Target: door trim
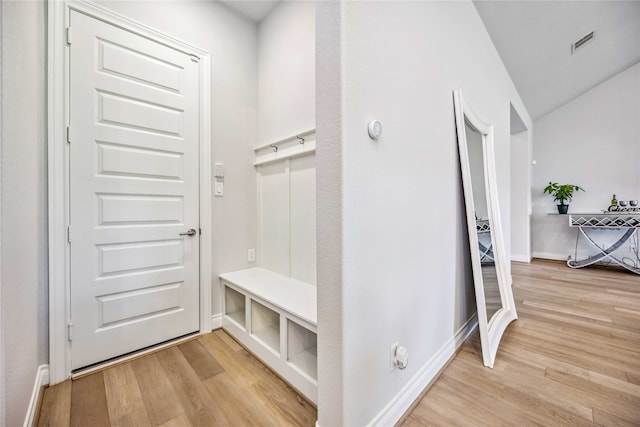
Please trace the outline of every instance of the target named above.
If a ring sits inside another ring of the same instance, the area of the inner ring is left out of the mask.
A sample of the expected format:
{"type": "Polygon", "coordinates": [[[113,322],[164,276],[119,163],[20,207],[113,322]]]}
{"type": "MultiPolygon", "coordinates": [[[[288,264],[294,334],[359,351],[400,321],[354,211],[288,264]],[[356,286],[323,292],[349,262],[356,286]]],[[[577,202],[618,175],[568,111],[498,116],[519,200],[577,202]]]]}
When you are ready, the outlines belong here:
{"type": "Polygon", "coordinates": [[[69,155],[66,132],[69,121],[69,54],[66,35],[71,9],[198,58],[199,70],[199,157],[200,175],[199,179],[200,253],[199,267],[200,307],[199,333],[204,334],[212,330],[211,284],[212,232],[211,181],[211,56],[209,52],[189,44],[88,1],[68,1],[48,0],[48,173],[49,334],[49,352],[50,384],[56,384],[69,378],[71,374],[71,347],[67,337],[67,326],[70,321],[70,249],[66,234],[69,223],[69,155]]]}

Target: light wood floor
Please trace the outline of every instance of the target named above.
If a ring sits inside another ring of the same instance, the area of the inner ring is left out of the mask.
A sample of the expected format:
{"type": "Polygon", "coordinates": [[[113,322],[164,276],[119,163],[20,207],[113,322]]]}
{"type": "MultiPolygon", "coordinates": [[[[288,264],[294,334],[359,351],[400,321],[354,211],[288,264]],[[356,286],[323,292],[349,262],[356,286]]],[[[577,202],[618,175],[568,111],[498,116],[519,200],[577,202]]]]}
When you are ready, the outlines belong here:
{"type": "MultiPolygon", "coordinates": [[[[463,425],[467,426],[580,425],[640,426],[640,277],[614,268],[569,269],[565,263],[535,260],[531,265],[517,263],[513,265],[514,293],[520,318],[509,326],[501,343],[494,369],[483,368],[477,334],[468,341],[405,421],[404,427],[463,425]]],[[[221,330],[203,337],[72,382],[67,382],[46,389],[38,425],[72,426],[144,426],[153,425],[176,426],[202,425],[263,426],[280,425],[313,426],[317,417],[315,410],[221,330]]]]}
{"type": "Polygon", "coordinates": [[[571,269],[561,262],[535,260],[531,265],[514,263],[512,268],[515,296],[519,319],[509,326],[501,342],[494,369],[483,368],[478,333],[465,343],[460,351],[404,422],[404,427],[465,425],[470,426],[534,425],[551,426],[571,425],[640,426],[640,276],[611,267],[591,267],[577,270],[571,269]]]}
{"type": "Polygon", "coordinates": [[[140,358],[73,381],[68,381],[45,389],[38,426],[72,426],[85,427],[112,426],[155,426],[176,427],[199,426],[314,426],[317,416],[316,409],[297,395],[295,391],[277,377],[221,329],[194,340],[140,358]]]}

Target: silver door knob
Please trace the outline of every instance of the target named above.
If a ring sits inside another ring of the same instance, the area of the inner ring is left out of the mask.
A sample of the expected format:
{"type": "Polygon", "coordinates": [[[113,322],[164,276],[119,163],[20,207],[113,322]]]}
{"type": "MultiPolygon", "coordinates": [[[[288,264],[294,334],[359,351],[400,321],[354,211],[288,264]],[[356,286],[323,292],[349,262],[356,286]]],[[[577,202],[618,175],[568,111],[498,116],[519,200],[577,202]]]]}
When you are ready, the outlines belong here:
{"type": "Polygon", "coordinates": [[[179,233],[179,235],[184,236],[193,236],[197,234],[196,230],[192,228],[185,232],[181,233],[179,233]]]}

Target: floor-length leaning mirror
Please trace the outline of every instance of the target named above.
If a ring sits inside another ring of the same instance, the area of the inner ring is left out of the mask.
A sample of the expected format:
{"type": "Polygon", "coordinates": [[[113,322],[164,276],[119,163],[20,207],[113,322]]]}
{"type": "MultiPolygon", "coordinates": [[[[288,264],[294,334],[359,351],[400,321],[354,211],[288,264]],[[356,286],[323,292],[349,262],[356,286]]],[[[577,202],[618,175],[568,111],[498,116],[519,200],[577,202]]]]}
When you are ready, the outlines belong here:
{"type": "Polygon", "coordinates": [[[504,331],[510,322],[517,318],[508,270],[499,211],[493,142],[493,126],[480,120],[464,101],[460,90],[455,90],[454,95],[455,118],[458,141],[472,267],[477,306],[478,326],[480,334],[484,366],[493,367],[500,340],[504,331]]]}

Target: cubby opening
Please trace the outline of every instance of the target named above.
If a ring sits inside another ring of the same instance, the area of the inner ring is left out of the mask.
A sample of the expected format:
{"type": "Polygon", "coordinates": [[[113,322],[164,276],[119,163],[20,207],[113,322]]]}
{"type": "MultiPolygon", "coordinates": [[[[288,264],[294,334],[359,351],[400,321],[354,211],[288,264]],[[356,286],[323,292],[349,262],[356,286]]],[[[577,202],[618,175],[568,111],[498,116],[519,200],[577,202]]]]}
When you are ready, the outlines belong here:
{"type": "Polygon", "coordinates": [[[245,295],[229,287],[225,287],[224,298],[225,296],[225,315],[241,327],[246,329],[246,304],[245,295]]]}
{"type": "Polygon", "coordinates": [[[287,321],[287,361],[296,368],[313,379],[317,381],[317,334],[289,319],[287,321]]]}
{"type": "Polygon", "coordinates": [[[251,335],[260,340],[266,346],[277,354],[280,353],[280,314],[253,299],[251,302],[251,335]]]}

